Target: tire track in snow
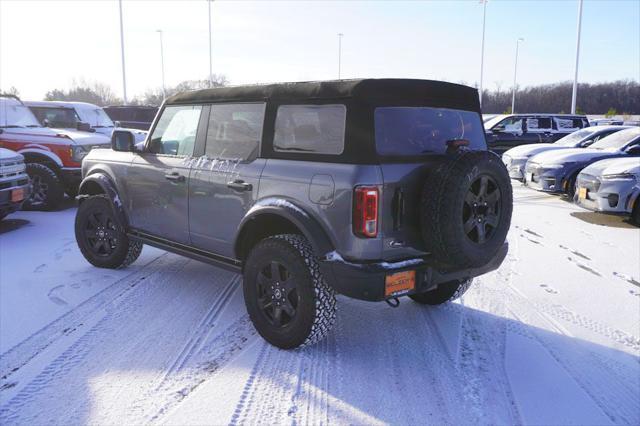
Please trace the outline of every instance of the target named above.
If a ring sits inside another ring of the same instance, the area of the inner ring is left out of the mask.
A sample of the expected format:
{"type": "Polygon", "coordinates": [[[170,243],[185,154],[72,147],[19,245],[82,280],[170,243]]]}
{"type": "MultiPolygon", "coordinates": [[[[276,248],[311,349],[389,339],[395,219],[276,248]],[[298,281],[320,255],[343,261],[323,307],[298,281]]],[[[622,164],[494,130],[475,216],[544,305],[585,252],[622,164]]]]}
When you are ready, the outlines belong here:
{"type": "Polygon", "coordinates": [[[101,308],[119,298],[123,297],[126,293],[169,264],[172,260],[171,255],[164,253],[149,262],[139,269],[121,278],[67,313],[50,323],[4,353],[0,357],[0,381],[5,381],[14,373],[61,337],[67,336],[75,332],[82,324],[85,319],[99,312],[101,308]]]}
{"type": "MultiPolygon", "coordinates": [[[[29,404],[33,404],[41,395],[46,399],[52,399],[46,395],[50,390],[52,383],[65,377],[76,367],[85,361],[86,357],[106,333],[113,331],[113,323],[117,318],[122,316],[122,312],[128,312],[135,308],[136,299],[130,297],[130,290],[148,275],[143,278],[131,284],[125,289],[109,300],[93,300],[97,305],[87,316],[95,315],[99,318],[95,324],[44,368],[41,372],[0,408],[0,424],[14,423],[31,424],[38,423],[34,420],[40,415],[39,410],[23,413],[23,408],[29,404]]],[[[182,269],[190,261],[179,257],[174,263],[167,265],[160,276],[161,279],[167,280],[171,275],[166,273],[168,270],[175,273],[182,269]]],[[[82,321],[87,321],[87,317],[82,321]]]]}

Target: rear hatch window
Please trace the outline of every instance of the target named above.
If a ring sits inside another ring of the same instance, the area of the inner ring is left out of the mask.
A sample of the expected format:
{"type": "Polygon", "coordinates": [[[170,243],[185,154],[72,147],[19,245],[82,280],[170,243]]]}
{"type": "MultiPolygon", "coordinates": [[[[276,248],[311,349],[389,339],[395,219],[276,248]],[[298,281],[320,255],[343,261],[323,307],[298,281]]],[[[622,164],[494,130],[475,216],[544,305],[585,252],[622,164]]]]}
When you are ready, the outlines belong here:
{"type": "Polygon", "coordinates": [[[377,153],[382,156],[395,156],[400,157],[431,154],[442,154],[446,152],[449,141],[466,140],[470,149],[479,150],[487,150],[484,129],[480,116],[477,112],[443,108],[421,107],[380,107],[375,109],[375,138],[377,153]]]}

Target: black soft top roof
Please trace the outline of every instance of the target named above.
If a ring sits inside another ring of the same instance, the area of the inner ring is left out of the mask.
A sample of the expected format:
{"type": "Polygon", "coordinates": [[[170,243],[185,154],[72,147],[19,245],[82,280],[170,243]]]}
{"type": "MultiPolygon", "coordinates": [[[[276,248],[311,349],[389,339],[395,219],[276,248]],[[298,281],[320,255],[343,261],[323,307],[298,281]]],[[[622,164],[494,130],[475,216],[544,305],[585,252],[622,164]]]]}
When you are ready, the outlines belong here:
{"type": "Polygon", "coordinates": [[[166,104],[205,103],[211,103],[225,101],[248,101],[263,100],[302,101],[312,99],[327,99],[350,98],[367,103],[407,102],[411,104],[422,103],[428,100],[434,101],[448,99],[458,105],[463,105],[470,110],[479,110],[477,89],[466,86],[440,81],[413,79],[356,79],[354,80],[341,80],[283,83],[260,85],[231,86],[186,92],[175,95],[167,99],[166,104]]]}

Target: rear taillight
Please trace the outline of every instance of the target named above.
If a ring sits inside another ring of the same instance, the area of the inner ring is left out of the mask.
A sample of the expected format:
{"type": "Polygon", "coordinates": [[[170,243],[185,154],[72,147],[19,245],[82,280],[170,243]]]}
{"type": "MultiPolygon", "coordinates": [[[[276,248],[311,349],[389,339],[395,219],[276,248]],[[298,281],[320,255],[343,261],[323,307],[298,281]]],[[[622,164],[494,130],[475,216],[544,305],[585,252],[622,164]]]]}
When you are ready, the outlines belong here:
{"type": "Polygon", "coordinates": [[[378,230],[378,208],[379,192],[377,187],[360,186],[355,188],[354,193],[353,228],[354,235],[369,238],[373,238],[377,236],[378,230]]]}

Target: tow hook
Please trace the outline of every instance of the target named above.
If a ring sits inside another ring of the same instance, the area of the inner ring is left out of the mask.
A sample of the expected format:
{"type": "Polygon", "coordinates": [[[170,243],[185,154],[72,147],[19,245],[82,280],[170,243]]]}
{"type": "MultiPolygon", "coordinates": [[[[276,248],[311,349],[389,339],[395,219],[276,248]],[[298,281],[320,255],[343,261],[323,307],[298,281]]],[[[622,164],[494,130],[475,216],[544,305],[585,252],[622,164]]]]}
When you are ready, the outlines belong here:
{"type": "Polygon", "coordinates": [[[400,304],[400,300],[396,297],[392,297],[394,298],[386,299],[385,298],[385,302],[390,306],[393,308],[397,308],[400,304]]]}

